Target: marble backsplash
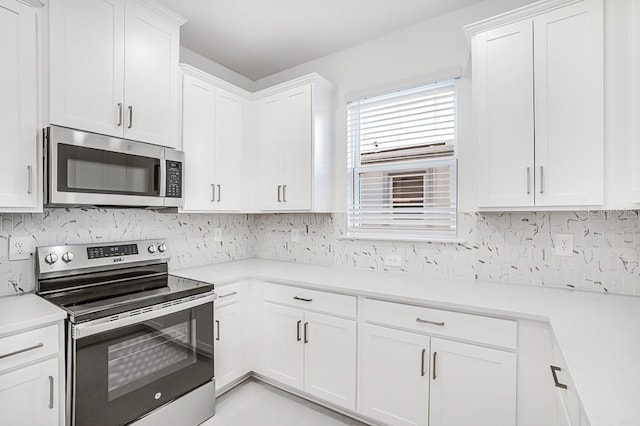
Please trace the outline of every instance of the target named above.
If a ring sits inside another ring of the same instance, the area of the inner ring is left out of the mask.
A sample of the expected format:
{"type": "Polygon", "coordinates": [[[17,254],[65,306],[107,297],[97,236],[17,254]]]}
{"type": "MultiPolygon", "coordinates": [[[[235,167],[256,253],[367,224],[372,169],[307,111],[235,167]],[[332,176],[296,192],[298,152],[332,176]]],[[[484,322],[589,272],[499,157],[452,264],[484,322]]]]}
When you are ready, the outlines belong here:
{"type": "Polygon", "coordinates": [[[346,239],[346,214],[267,214],[263,215],[195,214],[173,214],[141,209],[67,209],[55,208],[40,214],[2,214],[0,224],[0,296],[35,290],[34,260],[8,261],[8,241],[9,235],[30,235],[34,240],[34,245],[48,245],[118,241],[164,237],[169,239],[172,258],[169,265],[172,269],[253,257],[378,270],[397,270],[422,274],[428,277],[442,276],[566,288],[640,296],[640,218],[637,211],[491,213],[461,213],[459,220],[459,235],[463,242],[457,243],[374,241],[346,239]],[[554,254],[554,236],[559,233],[572,233],[574,240],[574,256],[560,257],[554,254]],[[399,254],[403,260],[401,268],[387,268],[383,259],[389,254],[399,254]],[[222,242],[213,241],[215,228],[222,228],[222,242]],[[291,229],[296,229],[300,232],[299,242],[292,243],[291,229]]]}
{"type": "Polygon", "coordinates": [[[577,212],[474,213],[461,213],[459,219],[459,233],[462,243],[409,242],[350,240],[345,238],[346,218],[345,214],[267,215],[256,215],[251,223],[252,233],[259,236],[255,250],[256,257],[331,265],[338,265],[375,270],[399,270],[433,276],[444,276],[522,284],[536,285],[640,296],[640,221],[637,211],[583,211],[577,212]],[[572,233],[574,238],[574,255],[569,257],[555,256],[554,239],[557,233],[572,233]],[[384,257],[389,254],[399,254],[402,258],[402,268],[385,268],[384,257]],[[299,242],[292,244],[290,232],[293,228],[301,230],[299,242]]]}
{"type": "Polygon", "coordinates": [[[46,210],[39,214],[2,214],[0,230],[0,296],[35,290],[35,278],[33,256],[30,260],[16,261],[8,261],[8,239],[10,235],[30,235],[34,240],[34,246],[120,241],[140,239],[167,238],[172,256],[169,266],[172,269],[246,258],[254,256],[255,239],[250,230],[251,217],[247,215],[203,214],[171,214],[142,209],[111,209],[85,208],[69,209],[56,208],[46,210]],[[221,228],[223,237],[221,242],[214,242],[214,232],[215,228],[221,228]]]}

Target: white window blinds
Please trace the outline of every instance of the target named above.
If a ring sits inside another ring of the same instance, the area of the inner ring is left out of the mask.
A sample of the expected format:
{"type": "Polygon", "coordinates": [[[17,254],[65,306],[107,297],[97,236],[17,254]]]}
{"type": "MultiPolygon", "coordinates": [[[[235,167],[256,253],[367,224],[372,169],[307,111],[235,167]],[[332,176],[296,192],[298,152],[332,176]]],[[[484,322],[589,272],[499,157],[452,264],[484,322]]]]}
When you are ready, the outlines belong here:
{"type": "Polygon", "coordinates": [[[348,146],[349,174],[348,235],[353,237],[413,239],[452,239],[456,237],[457,212],[456,89],[454,80],[363,99],[348,103],[348,146]]]}

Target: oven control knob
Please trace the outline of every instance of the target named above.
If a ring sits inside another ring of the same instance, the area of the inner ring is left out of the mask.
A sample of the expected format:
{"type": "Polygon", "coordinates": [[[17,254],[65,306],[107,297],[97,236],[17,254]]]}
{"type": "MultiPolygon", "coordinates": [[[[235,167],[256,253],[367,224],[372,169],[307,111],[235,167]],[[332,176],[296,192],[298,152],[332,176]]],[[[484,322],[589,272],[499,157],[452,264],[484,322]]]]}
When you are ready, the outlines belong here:
{"type": "Polygon", "coordinates": [[[161,252],[165,252],[167,249],[166,244],[163,243],[158,246],[158,250],[161,252]]]}
{"type": "Polygon", "coordinates": [[[58,260],[58,256],[56,254],[52,253],[51,253],[47,255],[46,255],[44,259],[47,264],[53,264],[58,260]]]}
{"type": "Polygon", "coordinates": [[[154,253],[158,250],[157,249],[156,245],[150,245],[148,248],[148,252],[150,253],[154,253]]]}
{"type": "Polygon", "coordinates": [[[71,262],[74,258],[74,257],[73,253],[69,252],[67,252],[62,255],[62,260],[66,263],[67,263],[71,262]]]}

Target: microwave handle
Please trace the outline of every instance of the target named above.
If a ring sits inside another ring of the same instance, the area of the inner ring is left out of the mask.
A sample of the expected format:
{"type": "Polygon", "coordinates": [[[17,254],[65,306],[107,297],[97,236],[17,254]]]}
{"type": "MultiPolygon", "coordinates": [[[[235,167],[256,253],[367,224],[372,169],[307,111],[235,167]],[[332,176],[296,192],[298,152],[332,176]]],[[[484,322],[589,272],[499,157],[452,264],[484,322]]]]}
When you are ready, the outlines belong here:
{"type": "Polygon", "coordinates": [[[166,166],[167,160],[164,158],[160,160],[159,173],[159,196],[162,197],[166,197],[166,176],[167,170],[166,166]]]}

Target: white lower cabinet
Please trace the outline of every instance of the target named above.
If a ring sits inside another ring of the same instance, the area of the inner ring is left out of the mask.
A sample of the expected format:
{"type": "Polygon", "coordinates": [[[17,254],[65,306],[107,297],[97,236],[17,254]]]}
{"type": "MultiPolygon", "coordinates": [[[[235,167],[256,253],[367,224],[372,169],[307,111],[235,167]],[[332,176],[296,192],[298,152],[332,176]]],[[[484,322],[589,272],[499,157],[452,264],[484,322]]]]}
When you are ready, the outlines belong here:
{"type": "Polygon", "coordinates": [[[242,312],[240,303],[235,303],[216,309],[215,318],[215,334],[214,353],[216,385],[218,390],[229,384],[244,374],[243,363],[243,355],[242,346],[243,342],[242,333],[242,312]]]}
{"type": "Polygon", "coordinates": [[[285,385],[344,408],[355,410],[356,400],[356,321],[306,311],[266,302],[263,305],[262,320],[262,346],[261,350],[263,359],[262,374],[285,385]]]}
{"type": "Polygon", "coordinates": [[[429,367],[430,337],[368,324],[363,324],[362,329],[362,344],[360,353],[359,410],[363,415],[390,425],[407,426],[427,426],[429,419],[429,367]]]}
{"type": "Polygon", "coordinates": [[[45,426],[51,426],[58,425],[59,413],[58,388],[59,378],[58,372],[59,364],[58,358],[53,358],[0,375],[0,409],[3,424],[15,426],[30,426],[34,425],[45,426]]]}
{"type": "Polygon", "coordinates": [[[516,355],[512,353],[466,344],[434,338],[431,338],[431,347],[430,426],[514,426],[516,422],[516,355]]]}

